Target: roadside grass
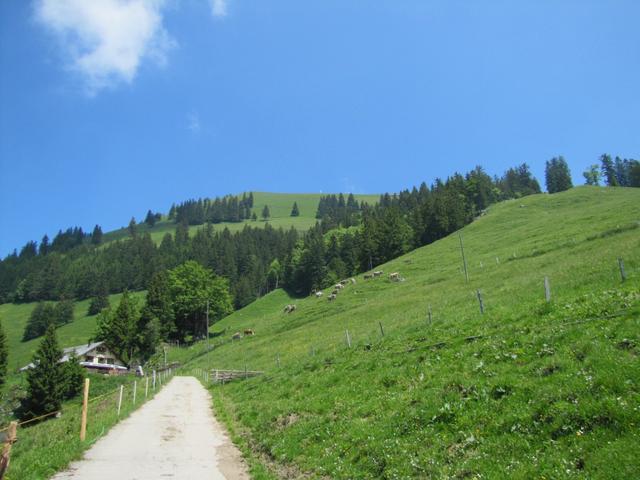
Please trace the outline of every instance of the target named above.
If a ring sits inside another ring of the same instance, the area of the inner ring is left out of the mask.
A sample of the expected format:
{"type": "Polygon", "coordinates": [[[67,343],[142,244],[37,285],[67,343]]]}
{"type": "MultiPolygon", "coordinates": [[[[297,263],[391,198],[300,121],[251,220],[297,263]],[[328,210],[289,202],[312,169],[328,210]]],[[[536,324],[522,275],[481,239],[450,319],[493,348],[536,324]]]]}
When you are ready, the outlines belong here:
{"type": "Polygon", "coordinates": [[[113,426],[153,397],[161,388],[158,383],[154,392],[150,385],[148,398],[145,400],[145,378],[124,377],[89,374],[91,381],[86,440],[82,443],[79,438],[81,418],[81,398],[74,399],[64,404],[60,418],[52,418],[30,426],[20,427],[17,433],[18,440],[12,450],[10,467],[6,476],[7,480],[39,480],[48,478],[67,467],[69,463],[77,459],[113,426]],[[116,415],[120,385],[125,385],[120,415],[116,415]],[[133,404],[133,381],[138,381],[136,400],[133,404]]]}
{"type": "MultiPolygon", "coordinates": [[[[381,266],[384,277],[347,286],[334,302],[316,298],[292,299],[278,290],[213,325],[212,331],[225,333],[211,341],[217,346],[209,355],[194,356],[203,345],[190,346],[190,367],[265,370],[264,376],[212,388],[217,410],[259,455],[313,477],[342,478],[574,478],[639,477],[640,373],[640,190],[580,187],[557,195],[539,195],[494,205],[489,212],[461,231],[469,270],[470,283],[465,283],[458,235],[453,235],[381,266]],[[246,328],[254,329],[257,335],[231,342],[230,335],[246,328]],[[552,303],[544,302],[543,277],[551,279],[552,303]],[[622,284],[617,259],[623,258],[628,279],[622,284]],[[404,282],[390,282],[385,274],[398,271],[404,282]],[[481,290],[486,314],[480,314],[476,291],[481,290]],[[298,309],[290,315],[281,311],[287,303],[295,303],[298,309]],[[346,347],[346,329],[352,339],[352,348],[346,347]],[[431,305],[432,323],[428,323],[427,308],[431,305]]],[[[188,349],[170,349],[169,358],[187,355],[188,349]]]]}
{"type": "MultiPolygon", "coordinates": [[[[274,228],[282,228],[287,230],[293,227],[300,232],[305,232],[316,224],[315,216],[320,197],[327,194],[254,192],[254,206],[252,210],[258,217],[258,221],[246,220],[240,223],[224,222],[213,225],[215,231],[221,231],[227,228],[232,232],[241,231],[246,225],[262,228],[268,223],[274,228]],[[261,217],[262,210],[266,204],[269,208],[271,216],[267,222],[263,221],[261,217]],[[299,217],[290,217],[293,202],[297,202],[300,212],[299,217]]],[[[139,233],[149,232],[154,242],[159,244],[166,233],[174,233],[177,225],[164,217],[162,221],[158,222],[154,227],[148,227],[145,223],[137,226],[139,233]]],[[[125,238],[129,235],[127,227],[125,226],[119,229],[106,233],[103,238],[105,243],[125,238]]],[[[379,195],[354,195],[359,202],[363,201],[373,205],[379,201],[379,195]]],[[[204,226],[191,226],[189,230],[191,235],[204,226]]]]}

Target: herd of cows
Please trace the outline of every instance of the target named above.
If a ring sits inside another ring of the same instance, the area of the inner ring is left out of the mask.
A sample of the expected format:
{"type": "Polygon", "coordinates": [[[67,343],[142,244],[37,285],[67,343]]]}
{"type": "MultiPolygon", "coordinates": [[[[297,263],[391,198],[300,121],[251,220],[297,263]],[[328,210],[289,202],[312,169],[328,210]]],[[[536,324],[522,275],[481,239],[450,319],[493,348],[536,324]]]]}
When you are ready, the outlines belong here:
{"type": "MultiPolygon", "coordinates": [[[[351,278],[343,280],[333,286],[333,290],[327,297],[328,301],[333,301],[337,299],[339,293],[348,285],[354,285],[357,283],[356,278],[352,277],[351,278]]],[[[363,279],[365,280],[369,280],[382,277],[384,273],[381,269],[370,273],[364,274],[363,279]]],[[[404,281],[404,278],[400,276],[399,272],[393,272],[388,275],[389,281],[394,282],[404,281]]],[[[284,314],[291,314],[297,310],[297,306],[294,304],[287,304],[284,308],[284,314]]],[[[318,298],[322,298],[324,295],[323,291],[314,289],[310,294],[318,298]]],[[[232,340],[238,340],[244,337],[240,332],[235,332],[232,337],[232,340]]],[[[252,336],[256,333],[251,329],[244,329],[244,336],[252,336]]]]}

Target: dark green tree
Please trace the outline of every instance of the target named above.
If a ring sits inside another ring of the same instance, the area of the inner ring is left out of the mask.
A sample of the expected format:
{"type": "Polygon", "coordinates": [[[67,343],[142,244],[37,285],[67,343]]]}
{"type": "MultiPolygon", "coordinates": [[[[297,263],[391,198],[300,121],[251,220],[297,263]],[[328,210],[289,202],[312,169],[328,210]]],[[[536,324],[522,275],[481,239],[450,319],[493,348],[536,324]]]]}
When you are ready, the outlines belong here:
{"type": "Polygon", "coordinates": [[[124,363],[128,366],[135,359],[138,352],[139,342],[137,329],[139,318],[139,313],[135,299],[126,291],[122,295],[118,307],[114,310],[105,310],[98,316],[97,329],[95,340],[104,341],[111,351],[124,363]]]}
{"type": "Polygon", "coordinates": [[[592,164],[588,169],[583,172],[583,177],[584,175],[586,185],[599,186],[600,184],[601,175],[598,164],[592,164]]]}
{"type": "Polygon", "coordinates": [[[103,310],[110,307],[109,297],[107,293],[102,289],[96,296],[92,298],[88,308],[87,314],[90,316],[95,315],[99,313],[103,310]]]}
{"type": "Polygon", "coordinates": [[[546,161],[545,178],[547,190],[550,194],[567,190],[573,187],[570,172],[568,165],[562,156],[552,158],[550,161],[546,161]]]}
{"type": "Polygon", "coordinates": [[[5,384],[7,372],[8,356],[8,352],[6,336],[3,328],[0,322],[0,388],[5,384]]]}
{"type": "Polygon", "coordinates": [[[95,225],[91,237],[91,243],[94,245],[99,245],[102,243],[103,237],[103,233],[101,228],[99,225],[95,225]]]}
{"type": "Polygon", "coordinates": [[[82,389],[85,376],[85,369],[80,365],[78,357],[73,352],[69,357],[67,361],[62,364],[63,392],[63,399],[70,399],[79,395],[82,389]]]}
{"type": "Polygon", "coordinates": [[[45,414],[54,412],[60,409],[64,393],[64,383],[63,366],[60,362],[62,352],[58,345],[54,326],[50,325],[38,349],[32,359],[33,367],[27,371],[27,393],[22,403],[20,416],[24,419],[30,419],[45,414]]]}
{"type": "Polygon", "coordinates": [[[270,211],[268,206],[266,205],[265,205],[262,211],[262,219],[266,221],[270,216],[270,211]]]}
{"type": "Polygon", "coordinates": [[[64,325],[72,322],[74,318],[74,301],[68,298],[64,298],[57,302],[54,308],[54,314],[55,322],[56,326],[64,325]]]}
{"type": "Polygon", "coordinates": [[[610,155],[606,154],[602,154],[600,158],[601,162],[601,169],[602,175],[605,181],[607,186],[619,186],[618,181],[615,174],[615,167],[610,155]]]}
{"type": "Polygon", "coordinates": [[[50,247],[49,241],[49,237],[45,234],[42,239],[39,246],[39,254],[42,256],[48,254],[50,247]]]}
{"type": "Polygon", "coordinates": [[[150,209],[148,211],[145,218],[145,223],[150,227],[151,227],[155,226],[156,220],[157,218],[150,209]]]}
{"type": "Polygon", "coordinates": [[[39,302],[32,311],[28,321],[27,321],[23,335],[22,342],[41,336],[46,332],[48,327],[56,324],[56,315],[55,308],[51,303],[39,302]]]}
{"type": "Polygon", "coordinates": [[[137,225],[136,221],[134,217],[132,217],[128,225],[128,230],[129,236],[134,239],[137,235],[137,225]]]}
{"type": "Polygon", "coordinates": [[[257,215],[254,211],[251,216],[252,221],[257,221],[257,215]]]}
{"type": "Polygon", "coordinates": [[[298,217],[300,214],[297,202],[294,202],[291,212],[290,216],[294,217],[298,217]]]}
{"type": "Polygon", "coordinates": [[[168,272],[168,280],[172,306],[176,325],[179,338],[183,338],[187,335],[200,336],[205,335],[205,322],[207,306],[209,302],[209,316],[210,324],[227,315],[233,311],[233,304],[229,289],[227,280],[216,275],[196,262],[189,261],[168,272]]]}
{"type": "Polygon", "coordinates": [[[145,306],[143,308],[141,316],[145,324],[157,319],[161,338],[167,339],[175,337],[176,329],[169,287],[168,275],[166,271],[160,271],[152,276],[151,280],[148,287],[145,306]]]}

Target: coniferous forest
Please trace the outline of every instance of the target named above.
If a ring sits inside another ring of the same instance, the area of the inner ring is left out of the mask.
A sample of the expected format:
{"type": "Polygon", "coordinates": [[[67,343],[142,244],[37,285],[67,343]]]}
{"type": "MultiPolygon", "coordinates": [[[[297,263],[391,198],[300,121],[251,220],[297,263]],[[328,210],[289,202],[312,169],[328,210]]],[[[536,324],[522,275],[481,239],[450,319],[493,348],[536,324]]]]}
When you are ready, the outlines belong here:
{"type": "MultiPolygon", "coordinates": [[[[76,227],[61,231],[51,240],[45,235],[39,244],[33,241],[0,261],[0,303],[13,302],[52,301],[93,298],[98,312],[110,293],[146,290],[155,274],[173,269],[191,259],[227,280],[235,309],[244,306],[275,288],[282,287],[297,295],[303,295],[350,275],[365,271],[418,247],[436,241],[468,224],[494,202],[542,192],[541,187],[525,163],[492,178],[480,166],[463,175],[456,173],[445,180],[438,179],[431,185],[422,184],[395,194],[383,194],[376,205],[359,204],[352,195],[328,195],[321,198],[316,214],[317,225],[302,235],[294,229],[276,229],[267,224],[262,228],[247,226],[235,233],[213,226],[224,221],[241,221],[252,217],[253,194],[187,201],[171,207],[168,217],[176,222],[175,232],[166,234],[158,246],[148,232],[138,233],[134,221],[129,225],[129,238],[103,243],[101,229],[97,224],[91,235],[76,227]],[[189,235],[188,225],[204,225],[193,235],[189,235]]],[[[640,186],[638,161],[632,160],[611,160],[610,156],[602,155],[602,172],[591,173],[595,182],[603,178],[607,185],[640,186]]],[[[565,161],[561,158],[547,162],[547,189],[557,191],[571,186],[565,161]]],[[[40,334],[46,329],[36,321],[28,337],[40,334]]],[[[150,212],[144,222],[156,221],[161,215],[150,212]]]]}

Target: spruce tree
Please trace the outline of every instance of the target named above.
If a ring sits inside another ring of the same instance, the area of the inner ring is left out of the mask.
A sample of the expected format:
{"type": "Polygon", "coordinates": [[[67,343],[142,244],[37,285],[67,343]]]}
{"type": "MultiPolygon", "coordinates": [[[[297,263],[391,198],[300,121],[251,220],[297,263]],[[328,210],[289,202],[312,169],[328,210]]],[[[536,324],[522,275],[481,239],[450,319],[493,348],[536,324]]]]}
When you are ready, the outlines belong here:
{"type": "Polygon", "coordinates": [[[75,352],[70,355],[68,361],[62,364],[63,390],[63,399],[70,399],[75,397],[80,394],[85,376],[85,369],[80,364],[77,355],[76,357],[75,352]]]}
{"type": "Polygon", "coordinates": [[[251,216],[252,221],[257,221],[257,215],[254,211],[251,216]]]}
{"type": "Polygon", "coordinates": [[[156,221],[156,217],[151,210],[148,210],[148,211],[145,218],[145,222],[149,227],[153,227],[155,225],[156,221]]]}
{"type": "Polygon", "coordinates": [[[618,186],[618,182],[615,173],[615,167],[610,155],[604,154],[600,157],[601,163],[601,167],[602,175],[606,182],[607,186],[618,186]]]}
{"type": "Polygon", "coordinates": [[[119,305],[114,311],[104,310],[98,318],[97,327],[96,340],[104,341],[112,352],[125,364],[129,365],[136,355],[138,345],[137,330],[139,315],[136,301],[126,290],[122,295],[119,305]]]}
{"type": "Polygon", "coordinates": [[[56,313],[55,308],[51,303],[39,302],[33,309],[25,327],[22,340],[24,342],[40,336],[44,334],[49,326],[56,324],[56,313]]]}
{"type": "Polygon", "coordinates": [[[92,298],[88,310],[87,315],[90,316],[95,315],[101,312],[104,308],[109,308],[110,304],[108,294],[104,291],[100,291],[96,296],[92,298]]]}
{"type": "Polygon", "coordinates": [[[91,243],[95,245],[99,245],[102,243],[103,233],[101,228],[99,225],[95,225],[91,237],[91,243]]]}
{"type": "Polygon", "coordinates": [[[56,325],[59,326],[73,322],[74,316],[74,301],[68,298],[63,298],[55,305],[54,310],[54,319],[56,325]]]}
{"type": "Polygon", "coordinates": [[[42,239],[40,243],[39,250],[39,254],[42,256],[46,255],[49,251],[50,247],[49,241],[49,237],[45,234],[42,239]]]}
{"type": "Polygon", "coordinates": [[[265,221],[266,220],[270,217],[270,211],[268,206],[266,205],[265,205],[262,211],[262,217],[265,221]]]}
{"type": "Polygon", "coordinates": [[[294,217],[298,217],[300,214],[297,202],[294,202],[291,212],[290,216],[294,217]]]}
{"type": "Polygon", "coordinates": [[[548,193],[555,193],[567,190],[573,187],[569,168],[566,162],[562,156],[546,161],[545,176],[546,184],[548,193]]]}
{"type": "Polygon", "coordinates": [[[137,226],[136,221],[134,217],[132,217],[129,223],[128,228],[128,232],[131,238],[136,238],[137,234],[137,226]]]}
{"type": "Polygon", "coordinates": [[[27,373],[27,394],[22,404],[21,416],[24,420],[60,410],[64,392],[64,385],[63,364],[59,363],[63,354],[58,345],[54,326],[50,325],[41,343],[32,360],[33,366],[27,373]]]}
{"type": "Polygon", "coordinates": [[[2,325],[0,322],[0,388],[5,384],[7,371],[8,353],[6,336],[2,327],[2,325]]]}

